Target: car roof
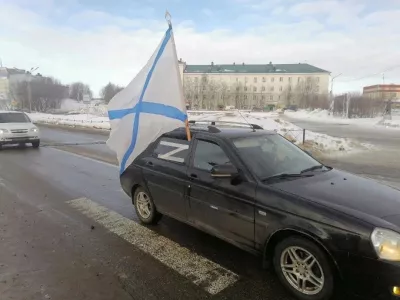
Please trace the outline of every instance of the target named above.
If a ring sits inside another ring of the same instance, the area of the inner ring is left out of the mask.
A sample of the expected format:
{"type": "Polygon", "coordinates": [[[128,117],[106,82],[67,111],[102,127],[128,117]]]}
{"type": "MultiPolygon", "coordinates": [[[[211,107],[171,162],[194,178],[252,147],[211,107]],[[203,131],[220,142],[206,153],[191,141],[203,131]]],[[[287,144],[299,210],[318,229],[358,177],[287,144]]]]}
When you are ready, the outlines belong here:
{"type": "MultiPolygon", "coordinates": [[[[190,129],[191,134],[199,133],[206,134],[212,136],[217,136],[223,138],[232,139],[251,136],[258,135],[271,135],[278,134],[274,131],[254,129],[243,127],[215,126],[191,126],[190,129]]],[[[186,139],[186,128],[182,127],[162,135],[168,137],[182,139],[186,139]]]]}
{"type": "Polygon", "coordinates": [[[17,111],[8,111],[0,110],[0,114],[3,113],[23,113],[25,112],[17,111]]]}

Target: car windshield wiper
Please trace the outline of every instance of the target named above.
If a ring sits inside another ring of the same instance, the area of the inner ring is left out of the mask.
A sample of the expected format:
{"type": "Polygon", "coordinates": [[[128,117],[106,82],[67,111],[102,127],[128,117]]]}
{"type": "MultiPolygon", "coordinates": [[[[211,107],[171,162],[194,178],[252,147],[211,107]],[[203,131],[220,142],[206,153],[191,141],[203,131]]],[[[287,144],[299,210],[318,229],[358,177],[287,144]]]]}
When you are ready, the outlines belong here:
{"type": "Polygon", "coordinates": [[[307,177],[311,177],[315,175],[308,174],[294,173],[282,173],[280,174],[279,174],[267,177],[261,179],[262,181],[266,181],[272,179],[277,179],[294,178],[307,177]]]}
{"type": "Polygon", "coordinates": [[[322,169],[324,166],[325,168],[325,166],[321,164],[322,165],[318,165],[308,168],[305,169],[300,172],[301,174],[307,172],[319,169],[322,169]]]}

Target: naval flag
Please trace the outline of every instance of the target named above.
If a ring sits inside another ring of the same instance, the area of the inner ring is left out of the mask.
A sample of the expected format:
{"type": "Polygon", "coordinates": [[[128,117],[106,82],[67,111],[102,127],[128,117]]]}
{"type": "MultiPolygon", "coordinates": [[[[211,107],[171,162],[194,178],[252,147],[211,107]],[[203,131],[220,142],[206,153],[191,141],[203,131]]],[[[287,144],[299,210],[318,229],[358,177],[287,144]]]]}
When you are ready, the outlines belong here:
{"type": "Polygon", "coordinates": [[[149,61],[124,90],[114,96],[108,105],[108,111],[111,127],[111,133],[106,145],[116,152],[120,167],[121,175],[138,155],[162,134],[183,126],[187,118],[186,109],[178,62],[171,24],[164,37],[149,61]]]}

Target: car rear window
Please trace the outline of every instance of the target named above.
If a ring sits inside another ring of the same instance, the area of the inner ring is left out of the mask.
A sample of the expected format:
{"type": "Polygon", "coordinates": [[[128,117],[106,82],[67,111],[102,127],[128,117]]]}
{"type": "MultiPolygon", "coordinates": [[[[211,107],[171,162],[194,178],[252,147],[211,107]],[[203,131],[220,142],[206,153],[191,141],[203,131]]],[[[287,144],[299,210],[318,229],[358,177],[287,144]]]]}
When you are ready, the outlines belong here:
{"type": "Polygon", "coordinates": [[[177,163],[185,163],[187,159],[189,152],[189,141],[185,140],[163,137],[158,143],[153,153],[157,158],[177,163]]]}
{"type": "Polygon", "coordinates": [[[30,122],[30,120],[26,114],[22,113],[0,113],[0,123],[26,123],[30,122]]]}

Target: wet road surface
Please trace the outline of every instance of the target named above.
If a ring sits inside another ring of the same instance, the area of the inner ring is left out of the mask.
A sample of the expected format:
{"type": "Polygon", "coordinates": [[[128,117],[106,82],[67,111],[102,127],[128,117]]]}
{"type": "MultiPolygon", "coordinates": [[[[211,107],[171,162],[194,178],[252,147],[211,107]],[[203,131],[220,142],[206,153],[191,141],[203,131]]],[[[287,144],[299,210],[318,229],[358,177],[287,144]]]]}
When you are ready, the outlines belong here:
{"type": "MultiPolygon", "coordinates": [[[[107,138],[106,134],[44,127],[40,126],[44,146],[39,149],[25,148],[6,148],[0,154],[0,299],[140,299],[252,299],[291,300],[271,271],[263,270],[259,259],[220,240],[165,216],[158,226],[144,227],[139,225],[130,200],[122,191],[118,179],[118,169],[112,162],[113,154],[104,143],[107,138]],[[222,275],[227,275],[225,283],[222,275]]],[[[349,296],[338,295],[337,299],[355,299],[349,296]]]]}

